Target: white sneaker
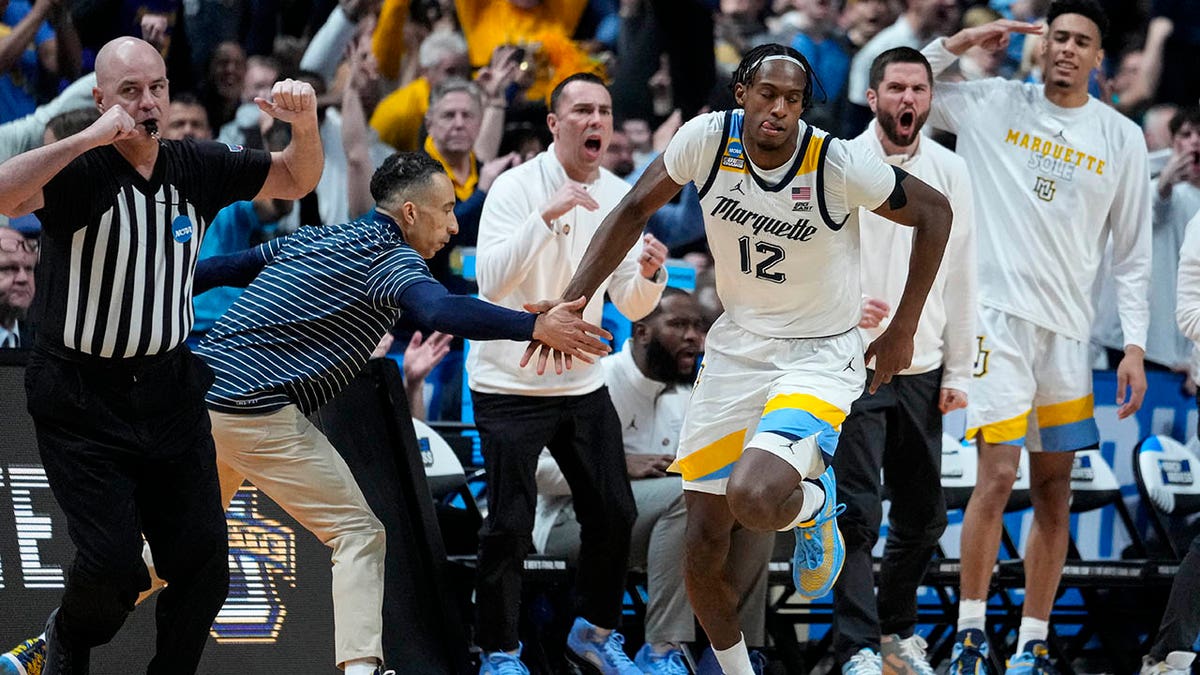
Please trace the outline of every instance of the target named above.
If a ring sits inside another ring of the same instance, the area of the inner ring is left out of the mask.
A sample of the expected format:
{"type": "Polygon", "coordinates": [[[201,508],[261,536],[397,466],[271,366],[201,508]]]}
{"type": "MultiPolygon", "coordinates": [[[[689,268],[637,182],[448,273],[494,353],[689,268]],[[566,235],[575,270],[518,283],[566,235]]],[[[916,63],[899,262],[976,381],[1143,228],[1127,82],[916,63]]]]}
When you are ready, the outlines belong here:
{"type": "Polygon", "coordinates": [[[1150,656],[1144,656],[1140,675],[1190,675],[1192,663],[1195,658],[1196,653],[1181,651],[1173,651],[1162,661],[1157,662],[1150,656]]]}
{"type": "Polygon", "coordinates": [[[852,656],[850,660],[842,666],[842,675],[881,675],[881,657],[873,650],[869,648],[862,648],[852,656]]]}
{"type": "Polygon", "coordinates": [[[907,638],[900,639],[898,635],[891,634],[882,636],[880,653],[882,662],[882,670],[885,675],[936,675],[926,656],[927,644],[923,637],[915,634],[907,638]]]}

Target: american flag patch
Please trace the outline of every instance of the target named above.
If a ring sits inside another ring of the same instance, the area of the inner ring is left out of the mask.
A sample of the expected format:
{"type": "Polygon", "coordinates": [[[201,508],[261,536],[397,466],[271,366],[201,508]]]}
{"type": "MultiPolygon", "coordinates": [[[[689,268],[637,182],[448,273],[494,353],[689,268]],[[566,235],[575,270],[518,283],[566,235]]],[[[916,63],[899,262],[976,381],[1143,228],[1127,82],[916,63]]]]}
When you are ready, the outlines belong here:
{"type": "Polygon", "coordinates": [[[793,187],[791,191],[792,199],[796,201],[807,201],[811,200],[811,187],[807,186],[802,187],[793,187]]]}

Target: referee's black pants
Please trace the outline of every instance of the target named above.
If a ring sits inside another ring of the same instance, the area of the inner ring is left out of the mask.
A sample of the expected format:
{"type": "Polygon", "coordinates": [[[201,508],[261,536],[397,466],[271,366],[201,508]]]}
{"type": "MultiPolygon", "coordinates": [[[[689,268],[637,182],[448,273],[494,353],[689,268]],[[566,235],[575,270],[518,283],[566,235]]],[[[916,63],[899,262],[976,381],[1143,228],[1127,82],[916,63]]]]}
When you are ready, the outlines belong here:
{"type": "Polygon", "coordinates": [[[537,492],[535,477],[538,458],[543,446],[551,451],[571,489],[581,540],[577,578],[580,616],[602,628],[616,628],[620,618],[633,524],[636,519],[636,506],[628,478],[619,420],[605,387],[586,395],[544,397],[471,393],[488,479],[488,515],[481,530],[476,589],[478,620],[476,643],[485,653],[517,648],[523,561],[531,549],[537,492]]]}
{"type": "MultiPolygon", "coordinates": [[[[879,650],[881,634],[911,635],[917,622],[916,594],[947,522],[941,479],[942,417],[939,407],[942,370],[916,375],[898,375],[872,395],[867,391],[854,404],[842,428],[833,464],[837,478],[838,500],[847,506],[838,520],[846,548],[844,567],[834,589],[834,648],[836,663],[841,665],[864,646],[879,650]],[[888,528],[877,598],[871,552],[878,540],[882,514],[883,485],[887,486],[891,503],[888,528]]],[[[868,383],[874,373],[867,371],[868,383]]]]}
{"type": "Polygon", "coordinates": [[[218,487],[215,452],[203,396],[214,378],[207,366],[182,346],[166,354],[136,359],[78,361],[39,351],[32,355],[26,373],[27,403],[35,424],[41,457],[51,489],[63,511],[76,552],[56,620],[52,649],[62,649],[76,664],[87,659],[90,648],[109,642],[124,622],[140,592],[151,586],[142,556],[143,533],[153,553],[157,574],[168,583],[156,602],[157,649],[147,673],[177,675],[195,673],[212,622],[223,603],[228,589],[227,532],[218,487]]]}

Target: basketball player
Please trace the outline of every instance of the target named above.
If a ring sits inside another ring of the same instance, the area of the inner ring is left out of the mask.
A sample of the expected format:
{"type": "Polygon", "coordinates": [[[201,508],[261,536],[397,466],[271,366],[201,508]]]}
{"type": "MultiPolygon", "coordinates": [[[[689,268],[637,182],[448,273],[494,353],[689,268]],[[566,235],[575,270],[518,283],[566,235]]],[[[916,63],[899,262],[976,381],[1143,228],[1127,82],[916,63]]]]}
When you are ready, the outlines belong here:
{"type": "MultiPolygon", "coordinates": [[[[812,98],[811,66],[799,52],[775,43],[751,49],[733,76],[732,90],[740,109],[701,115],[686,124],[602,225],[565,293],[590,296],[639,237],[646,219],[690,181],[698,185],[717,276],[717,289],[726,310],[709,332],[705,361],[684,423],[674,469],[682,474],[688,511],[686,572],[689,597],[725,674],[750,675],[751,666],[737,620],[737,597],[726,574],[731,533],[738,525],[757,530],[796,530],[793,578],[800,595],[818,597],[828,592],[840,571],[844,549],[836,524],[836,487],[830,465],[841,424],[865,383],[863,344],[855,328],[860,314],[858,222],[854,214],[859,205],[916,230],[908,283],[890,328],[866,350],[878,363],[872,390],[910,364],[915,329],[950,233],[951,210],[945,197],[918,179],[799,120],[812,98]]],[[[525,363],[539,350],[538,369],[562,357],[534,343],[526,352],[525,363]]]]}

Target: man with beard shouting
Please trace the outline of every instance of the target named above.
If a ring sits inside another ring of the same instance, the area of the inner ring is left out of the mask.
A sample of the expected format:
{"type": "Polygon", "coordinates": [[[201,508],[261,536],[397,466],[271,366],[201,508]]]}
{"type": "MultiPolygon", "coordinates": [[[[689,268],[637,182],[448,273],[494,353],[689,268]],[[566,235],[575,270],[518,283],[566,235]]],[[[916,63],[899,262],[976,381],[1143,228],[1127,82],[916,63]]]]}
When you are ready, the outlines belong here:
{"type": "MultiPolygon", "coordinates": [[[[976,284],[972,195],[967,166],[962,158],[920,133],[932,108],[932,69],[919,51],[901,46],[882,53],[872,64],[867,99],[875,118],[850,144],[914,175],[946,195],[955,214],[945,257],[918,323],[912,365],[873,393],[865,393],[853,406],[843,428],[833,466],[838,475],[838,499],[847,505],[839,523],[847,546],[843,572],[834,588],[834,652],[845,674],[878,675],[885,664],[893,671],[934,675],[925,655],[925,640],[913,632],[917,622],[916,593],[947,521],[941,485],[942,414],[965,407],[974,358],[976,284]],[[879,537],[883,485],[890,489],[892,505],[877,600],[871,553],[879,537]]],[[[886,326],[891,306],[898,302],[908,270],[912,245],[909,231],[882,217],[860,208],[861,282],[864,297],[863,340],[875,339],[886,326]]]]}

